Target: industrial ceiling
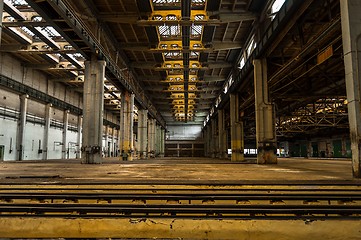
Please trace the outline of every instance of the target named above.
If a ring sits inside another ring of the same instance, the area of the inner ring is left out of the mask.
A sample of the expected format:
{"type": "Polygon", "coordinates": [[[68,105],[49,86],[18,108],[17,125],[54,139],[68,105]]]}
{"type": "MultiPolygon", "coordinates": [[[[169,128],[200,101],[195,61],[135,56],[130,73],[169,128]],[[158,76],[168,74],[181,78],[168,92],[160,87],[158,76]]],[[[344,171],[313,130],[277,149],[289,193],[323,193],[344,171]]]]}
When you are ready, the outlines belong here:
{"type": "Polygon", "coordinates": [[[81,1],[60,0],[4,0],[3,29],[1,51],[8,52],[20,59],[26,67],[36,68],[46,73],[52,81],[60,82],[81,92],[84,80],[84,62],[94,56],[106,61],[105,108],[117,114],[121,108],[122,91],[127,90],[135,94],[137,109],[145,108],[163,126],[174,124],[204,124],[217,114],[216,109],[220,107],[227,109],[230,92],[239,94],[241,104],[240,111],[245,122],[246,136],[254,137],[254,93],[252,59],[267,57],[270,95],[276,106],[276,125],[278,136],[285,137],[316,135],[327,129],[336,132],[347,132],[347,115],[339,5],[339,0],[274,1],[248,0],[88,0],[81,1]]]}

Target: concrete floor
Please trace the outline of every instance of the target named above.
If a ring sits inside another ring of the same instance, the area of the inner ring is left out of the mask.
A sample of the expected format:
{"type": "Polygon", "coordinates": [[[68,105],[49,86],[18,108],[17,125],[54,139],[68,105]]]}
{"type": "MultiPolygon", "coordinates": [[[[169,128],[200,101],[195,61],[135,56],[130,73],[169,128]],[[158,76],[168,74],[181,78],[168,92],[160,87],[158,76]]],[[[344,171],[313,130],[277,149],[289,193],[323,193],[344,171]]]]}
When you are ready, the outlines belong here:
{"type": "Polygon", "coordinates": [[[310,182],[318,181],[325,182],[335,182],[342,181],[355,183],[359,181],[352,178],[351,164],[350,160],[329,160],[319,159],[285,158],[279,160],[277,165],[263,165],[251,164],[255,161],[249,158],[248,163],[235,163],[228,160],[224,160],[204,158],[163,158],[143,160],[137,160],[125,162],[112,157],[104,160],[103,164],[97,165],[93,165],[81,164],[79,160],[59,160],[39,161],[5,162],[0,162],[0,183],[13,182],[81,182],[87,183],[92,182],[146,183],[163,183],[167,184],[198,183],[204,184],[209,183],[237,183],[250,182],[266,184],[269,183],[288,183],[305,181],[310,182]]]}

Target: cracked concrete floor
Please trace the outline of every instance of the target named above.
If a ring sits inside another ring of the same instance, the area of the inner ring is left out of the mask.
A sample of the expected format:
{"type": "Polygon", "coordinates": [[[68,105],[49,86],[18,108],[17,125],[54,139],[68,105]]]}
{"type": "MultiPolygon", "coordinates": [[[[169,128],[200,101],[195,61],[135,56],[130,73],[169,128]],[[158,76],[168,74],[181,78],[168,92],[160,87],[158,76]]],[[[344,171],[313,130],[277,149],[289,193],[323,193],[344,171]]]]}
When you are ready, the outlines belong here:
{"type": "Polygon", "coordinates": [[[144,160],[137,160],[124,162],[114,158],[104,159],[103,164],[89,165],[80,163],[80,160],[57,160],[39,161],[5,162],[0,162],[0,182],[31,182],[35,181],[48,182],[93,182],[97,181],[116,182],[140,182],[149,183],[154,182],[174,184],[178,184],[182,182],[189,183],[193,182],[198,183],[226,183],[251,181],[265,183],[271,182],[286,183],[290,181],[358,181],[352,178],[351,164],[351,160],[335,160],[313,159],[289,158],[279,159],[278,164],[274,165],[258,165],[251,162],[255,161],[249,158],[248,163],[235,163],[228,160],[224,160],[205,158],[159,158],[144,160]]]}

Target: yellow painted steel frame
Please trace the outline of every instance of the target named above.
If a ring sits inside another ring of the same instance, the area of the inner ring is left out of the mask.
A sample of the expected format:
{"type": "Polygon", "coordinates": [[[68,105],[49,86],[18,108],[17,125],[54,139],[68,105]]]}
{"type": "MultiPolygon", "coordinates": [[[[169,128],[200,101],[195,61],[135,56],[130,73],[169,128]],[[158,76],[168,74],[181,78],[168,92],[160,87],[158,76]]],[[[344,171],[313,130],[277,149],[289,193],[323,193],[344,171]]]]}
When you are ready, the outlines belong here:
{"type": "Polygon", "coordinates": [[[277,239],[278,240],[288,240],[320,239],[325,240],[332,239],[360,239],[361,220],[319,220],[315,221],[293,220],[221,220],[209,219],[211,220],[162,218],[132,219],[126,218],[122,219],[112,218],[74,218],[68,217],[60,218],[12,217],[0,217],[0,236],[4,238],[131,238],[154,239],[160,238],[169,239],[231,239],[244,240],[248,239],[267,240],[277,239]]]}

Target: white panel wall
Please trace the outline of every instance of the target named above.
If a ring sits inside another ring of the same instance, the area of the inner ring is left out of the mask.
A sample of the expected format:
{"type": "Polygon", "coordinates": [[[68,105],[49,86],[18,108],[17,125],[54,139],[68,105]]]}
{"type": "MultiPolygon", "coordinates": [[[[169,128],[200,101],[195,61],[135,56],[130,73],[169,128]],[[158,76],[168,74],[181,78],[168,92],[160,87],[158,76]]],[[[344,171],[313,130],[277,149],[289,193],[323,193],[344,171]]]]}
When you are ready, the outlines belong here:
{"type": "MultiPolygon", "coordinates": [[[[53,79],[48,79],[46,75],[42,72],[34,69],[23,67],[20,61],[19,61],[11,55],[6,53],[0,52],[0,74],[22,83],[30,87],[34,88],[77,107],[82,108],[82,94],[70,88],[66,88],[64,84],[53,79]]],[[[27,122],[25,129],[24,152],[24,160],[28,160],[42,159],[42,153],[39,154],[39,139],[43,145],[44,137],[44,125],[27,122]]],[[[16,138],[18,123],[16,120],[2,118],[0,112],[0,145],[5,145],[4,160],[17,160],[16,138]],[[10,140],[13,142],[10,147],[10,140]]],[[[48,159],[60,159],[62,156],[62,133],[63,129],[50,127],[49,132],[48,155],[48,159]]],[[[0,107],[13,109],[19,112],[20,108],[20,99],[19,94],[15,92],[11,92],[7,89],[0,89],[0,107]]],[[[45,114],[46,104],[29,98],[28,103],[28,114],[36,116],[45,119],[45,114]]],[[[66,156],[70,158],[75,158],[77,146],[76,145],[78,132],[68,131],[65,146],[69,152],[66,156]]],[[[63,123],[64,109],[51,108],[50,118],[63,123]]],[[[69,125],[77,126],[78,122],[78,116],[71,114],[69,116],[69,125]]],[[[116,123],[118,117],[111,113],[107,113],[105,118],[111,122],[116,123]]]]}
{"type": "Polygon", "coordinates": [[[48,153],[48,159],[61,159],[62,157],[62,145],[59,144],[62,143],[62,130],[60,129],[56,129],[51,127],[49,130],[49,134],[48,153]]]}
{"type": "Polygon", "coordinates": [[[16,153],[17,155],[16,146],[16,141],[17,121],[16,121],[0,118],[0,145],[1,145],[5,146],[4,155],[4,160],[12,160],[16,159],[16,153]]]}
{"type": "Polygon", "coordinates": [[[167,128],[168,132],[167,133],[167,140],[195,140],[201,138],[202,134],[201,135],[202,127],[201,125],[193,125],[175,126],[169,125],[167,128]]]}
{"type": "Polygon", "coordinates": [[[77,132],[69,131],[68,130],[67,137],[66,147],[67,149],[67,158],[75,158],[76,156],[76,152],[77,148],[76,143],[77,145],[77,132]]]}
{"type": "Polygon", "coordinates": [[[39,125],[31,123],[26,123],[25,130],[24,151],[24,160],[35,160],[42,159],[42,154],[38,152],[39,148],[39,140],[41,141],[40,148],[41,150],[42,148],[42,144],[44,132],[44,126],[39,125]]]}

